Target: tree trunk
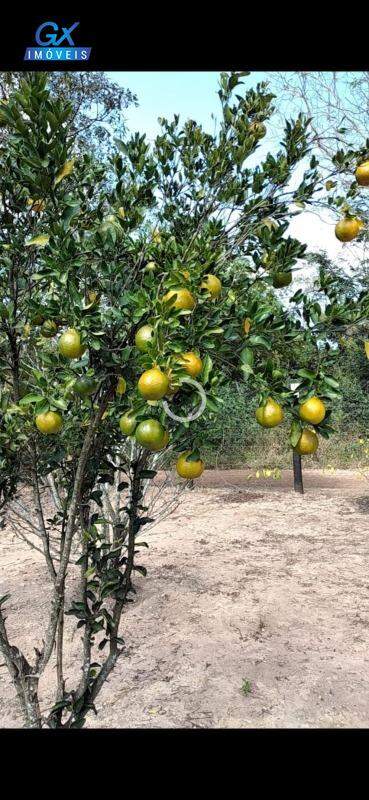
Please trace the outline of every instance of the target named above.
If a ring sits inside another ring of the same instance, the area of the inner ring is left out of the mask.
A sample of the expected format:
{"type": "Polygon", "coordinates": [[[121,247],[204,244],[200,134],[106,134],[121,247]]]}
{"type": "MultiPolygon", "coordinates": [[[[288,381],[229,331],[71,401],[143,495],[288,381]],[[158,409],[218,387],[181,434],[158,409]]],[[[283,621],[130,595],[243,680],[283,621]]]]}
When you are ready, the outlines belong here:
{"type": "Polygon", "coordinates": [[[293,452],[293,466],[294,486],[294,490],[299,493],[303,495],[304,491],[302,473],[302,467],[301,456],[294,451],[293,452]]]}

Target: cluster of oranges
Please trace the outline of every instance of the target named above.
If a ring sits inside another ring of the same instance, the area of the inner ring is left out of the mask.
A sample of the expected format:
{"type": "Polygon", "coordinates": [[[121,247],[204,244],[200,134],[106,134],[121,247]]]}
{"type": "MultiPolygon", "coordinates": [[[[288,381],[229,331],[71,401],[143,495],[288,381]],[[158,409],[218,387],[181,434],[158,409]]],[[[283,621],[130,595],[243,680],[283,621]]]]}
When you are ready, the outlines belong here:
{"type": "MultiPolygon", "coordinates": [[[[337,223],[335,227],[335,236],[342,242],[349,242],[356,238],[360,231],[364,226],[363,221],[353,216],[346,214],[344,218],[337,223]]],[[[358,185],[365,187],[369,185],[369,161],[365,161],[356,168],[355,175],[358,185]]]]}
{"type": "MultiPolygon", "coordinates": [[[[138,444],[153,452],[163,450],[169,442],[169,433],[156,418],[148,418],[138,423],[132,413],[127,412],[119,419],[119,426],[122,433],[127,436],[134,436],[138,444]]],[[[169,374],[155,364],[151,368],[144,371],[138,381],[138,392],[148,402],[154,404],[166,396],[171,397],[174,393],[169,374]]],[[[58,352],[67,359],[79,359],[87,348],[82,344],[80,332],[73,328],[69,328],[59,337],[58,352]]],[[[199,458],[194,458],[191,451],[187,451],[179,456],[176,466],[178,474],[185,479],[199,478],[204,469],[204,462],[199,458]]],[[[62,417],[56,410],[36,415],[35,425],[42,434],[51,435],[58,434],[63,425],[62,417]]],[[[195,306],[195,299],[187,287],[179,287],[168,291],[163,298],[164,303],[174,298],[172,307],[177,310],[193,310],[195,306]]],[[[178,355],[175,360],[192,378],[196,378],[202,371],[203,363],[199,355],[190,351],[178,355]]],[[[155,334],[153,326],[146,324],[137,330],[135,337],[135,346],[143,353],[147,352],[155,334]]],[[[85,377],[74,382],[72,390],[82,398],[90,396],[98,389],[98,383],[92,378],[85,377]]],[[[220,296],[222,285],[220,280],[213,274],[206,274],[203,279],[200,288],[205,289],[214,300],[220,296]]],[[[47,338],[52,338],[58,332],[56,323],[47,319],[42,325],[41,334],[47,338]]],[[[117,380],[116,393],[120,395],[126,394],[126,379],[121,375],[117,380]]],[[[184,272],[184,279],[188,279],[190,273],[184,272]]]]}
{"type": "MultiPolygon", "coordinates": [[[[264,405],[256,409],[256,418],[258,422],[262,427],[271,428],[280,424],[284,418],[284,413],[281,405],[269,397],[264,405]]],[[[320,398],[314,396],[301,403],[299,410],[299,416],[302,421],[311,425],[317,425],[324,420],[326,413],[326,407],[320,398]]],[[[316,432],[308,428],[304,428],[294,449],[299,455],[313,454],[317,450],[319,442],[316,432]]]]}

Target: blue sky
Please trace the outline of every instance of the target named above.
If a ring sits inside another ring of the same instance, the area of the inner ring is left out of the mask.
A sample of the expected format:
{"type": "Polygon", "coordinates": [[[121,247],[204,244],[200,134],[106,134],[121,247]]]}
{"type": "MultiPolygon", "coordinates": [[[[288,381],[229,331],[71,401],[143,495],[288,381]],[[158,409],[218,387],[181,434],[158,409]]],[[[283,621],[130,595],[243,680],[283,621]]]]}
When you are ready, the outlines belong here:
{"type": "MultiPolygon", "coordinates": [[[[112,80],[128,88],[137,95],[139,106],[128,108],[125,114],[129,132],[145,132],[149,140],[153,140],[160,130],[157,120],[160,115],[171,119],[175,113],[179,113],[182,121],[191,118],[202,124],[204,128],[210,132],[214,132],[214,121],[211,116],[219,117],[219,99],[217,94],[219,73],[203,71],[181,72],[174,71],[158,72],[127,71],[107,73],[112,80]]],[[[325,215],[318,216],[314,213],[304,212],[294,218],[290,226],[289,233],[309,245],[309,249],[325,249],[331,257],[348,255],[347,246],[342,246],[334,236],[334,221],[325,215]]],[[[243,79],[246,87],[254,86],[257,82],[270,79],[270,75],[263,72],[255,72],[243,79]]],[[[258,149],[256,159],[264,156],[269,146],[272,148],[275,142],[269,134],[258,149]]],[[[287,116],[291,115],[287,107],[285,111],[287,116]]]]}

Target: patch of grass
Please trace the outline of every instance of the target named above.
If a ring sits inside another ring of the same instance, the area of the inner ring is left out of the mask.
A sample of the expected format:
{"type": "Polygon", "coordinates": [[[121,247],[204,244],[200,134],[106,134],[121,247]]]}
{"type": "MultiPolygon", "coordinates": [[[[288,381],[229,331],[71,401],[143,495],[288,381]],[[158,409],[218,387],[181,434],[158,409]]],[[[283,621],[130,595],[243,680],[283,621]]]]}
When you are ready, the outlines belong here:
{"type": "Polygon", "coordinates": [[[251,693],[252,687],[251,681],[244,679],[242,683],[241,690],[244,695],[247,696],[251,693]]]}

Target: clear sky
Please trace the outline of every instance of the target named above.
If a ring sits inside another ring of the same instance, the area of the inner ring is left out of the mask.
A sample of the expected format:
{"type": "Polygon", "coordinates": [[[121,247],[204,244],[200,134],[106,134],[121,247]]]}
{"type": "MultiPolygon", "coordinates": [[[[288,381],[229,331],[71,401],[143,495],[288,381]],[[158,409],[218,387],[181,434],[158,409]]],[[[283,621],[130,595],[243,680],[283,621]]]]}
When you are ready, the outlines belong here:
{"type": "MultiPolygon", "coordinates": [[[[158,117],[164,116],[170,119],[177,112],[183,121],[191,118],[202,124],[206,130],[213,133],[215,122],[212,116],[219,118],[219,99],[217,94],[219,73],[203,71],[183,72],[170,71],[162,72],[142,72],[128,71],[107,73],[111,79],[128,88],[137,95],[139,106],[129,108],[126,112],[126,120],[129,131],[145,132],[149,140],[153,140],[159,131],[158,117]]],[[[314,213],[303,212],[292,220],[289,233],[309,245],[310,250],[326,250],[330,257],[348,257],[350,249],[350,262],[353,255],[352,246],[340,244],[334,235],[334,221],[326,217],[318,216],[314,213]]],[[[270,73],[256,72],[244,79],[246,86],[253,86],[258,82],[270,78],[270,73]]],[[[263,157],[268,148],[275,146],[275,140],[267,136],[257,152],[258,158],[263,157]]],[[[286,108],[286,116],[291,116],[291,112],[286,108]]],[[[356,259],[358,254],[355,245],[356,259]]]]}

